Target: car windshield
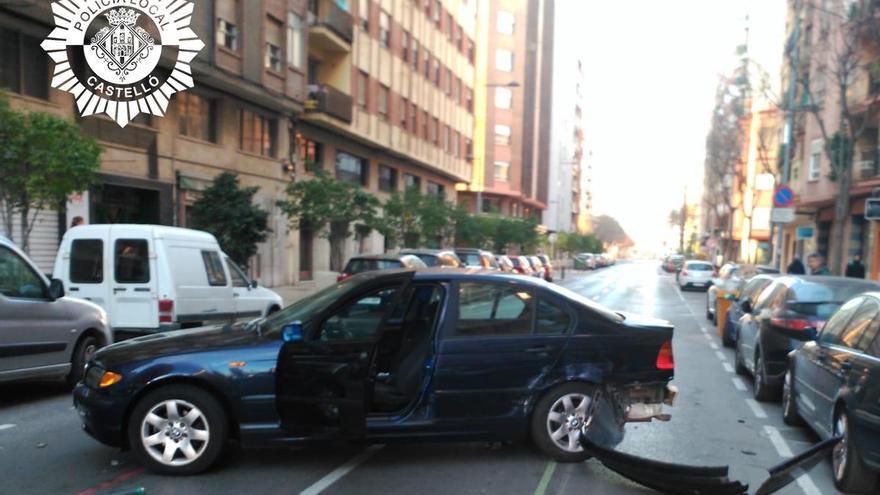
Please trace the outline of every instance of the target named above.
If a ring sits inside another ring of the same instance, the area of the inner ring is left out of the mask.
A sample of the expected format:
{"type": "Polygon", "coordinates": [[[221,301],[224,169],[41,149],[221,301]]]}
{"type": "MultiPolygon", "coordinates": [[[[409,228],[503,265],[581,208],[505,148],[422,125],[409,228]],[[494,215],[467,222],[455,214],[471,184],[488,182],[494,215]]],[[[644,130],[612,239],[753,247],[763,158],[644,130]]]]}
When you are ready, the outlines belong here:
{"type": "Polygon", "coordinates": [[[710,272],[714,270],[713,266],[707,263],[688,263],[687,266],[688,270],[695,271],[710,271],[710,272]]]}
{"type": "Polygon", "coordinates": [[[420,253],[415,255],[416,256],[429,267],[437,266],[439,263],[439,259],[437,255],[420,253]]]}
{"type": "Polygon", "coordinates": [[[481,256],[477,253],[458,253],[459,257],[463,263],[469,266],[481,266],[481,256]]]}
{"type": "Polygon", "coordinates": [[[345,273],[354,274],[371,271],[399,268],[403,266],[401,262],[397,260],[375,259],[356,258],[349,261],[349,262],[344,271],[345,273]]]}
{"type": "Polygon", "coordinates": [[[354,279],[349,279],[342,282],[336,283],[312,295],[306,297],[292,304],[284,309],[269,316],[259,323],[260,332],[268,336],[279,336],[284,326],[292,322],[305,321],[315,313],[327,307],[335,301],[343,297],[359,285],[354,279]]]}

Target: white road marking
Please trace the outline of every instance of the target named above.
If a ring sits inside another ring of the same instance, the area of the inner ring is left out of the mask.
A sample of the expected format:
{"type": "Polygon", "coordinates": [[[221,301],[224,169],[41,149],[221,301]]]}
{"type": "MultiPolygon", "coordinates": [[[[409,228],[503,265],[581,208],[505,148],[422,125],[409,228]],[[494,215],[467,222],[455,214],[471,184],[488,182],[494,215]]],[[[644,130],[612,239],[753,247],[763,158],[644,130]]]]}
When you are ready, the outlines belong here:
{"type": "Polygon", "coordinates": [[[722,362],[723,367],[727,373],[734,373],[734,369],[729,363],[725,361],[726,362],[722,362]]]}
{"type": "Polygon", "coordinates": [[[710,347],[715,350],[719,350],[719,347],[714,341],[710,343],[710,347]]]}
{"type": "Polygon", "coordinates": [[[733,377],[732,380],[735,387],[736,388],[741,391],[745,391],[748,389],[742,379],[738,377],[733,377]]]}
{"type": "Polygon", "coordinates": [[[13,428],[17,425],[15,424],[0,424],[0,430],[4,430],[13,428]]]}
{"type": "Polygon", "coordinates": [[[358,455],[334,470],[301,492],[300,495],[318,495],[324,491],[359,465],[366,461],[384,447],[384,445],[373,445],[368,447],[358,455]]]}
{"type": "Polygon", "coordinates": [[[716,350],[715,353],[716,357],[721,361],[726,363],[727,359],[725,355],[719,350],[716,350]]]}
{"type": "MultiPolygon", "coordinates": [[[[776,427],[765,425],[764,430],[768,438],[773,445],[779,456],[785,458],[793,457],[794,453],[789,446],[776,427]]],[[[808,473],[803,473],[795,480],[806,495],[821,495],[820,491],[808,473]]]]}
{"type": "Polygon", "coordinates": [[[711,342],[712,342],[712,336],[707,333],[703,333],[704,337],[711,342]]]}
{"type": "Polygon", "coordinates": [[[707,330],[705,327],[700,327],[700,329],[702,333],[707,334],[708,331],[707,330]]]}
{"type": "Polygon", "coordinates": [[[821,495],[821,493],[809,474],[805,473],[798,477],[796,481],[803,491],[805,495],[821,495]]]}
{"type": "MultiPolygon", "coordinates": [[[[761,419],[765,419],[768,417],[762,406],[758,402],[753,399],[746,399],[745,401],[756,417],[761,419]]],[[[792,454],[787,455],[790,457],[792,454]]],[[[778,430],[776,433],[778,434],[778,430]]]]}

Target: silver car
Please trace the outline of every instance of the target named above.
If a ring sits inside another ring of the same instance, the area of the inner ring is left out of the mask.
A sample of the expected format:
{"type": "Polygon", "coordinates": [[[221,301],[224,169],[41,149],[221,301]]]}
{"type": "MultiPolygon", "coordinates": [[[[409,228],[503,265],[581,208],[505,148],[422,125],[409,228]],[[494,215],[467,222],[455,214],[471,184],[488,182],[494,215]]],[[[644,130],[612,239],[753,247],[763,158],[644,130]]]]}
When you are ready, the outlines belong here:
{"type": "Polygon", "coordinates": [[[26,379],[66,378],[70,384],[80,380],[85,365],[98,348],[112,343],[112,334],[105,311],[95,304],[82,300],[64,297],[64,286],[57,280],[49,281],[37,268],[31,260],[7,238],[0,236],[0,383],[26,379]]]}

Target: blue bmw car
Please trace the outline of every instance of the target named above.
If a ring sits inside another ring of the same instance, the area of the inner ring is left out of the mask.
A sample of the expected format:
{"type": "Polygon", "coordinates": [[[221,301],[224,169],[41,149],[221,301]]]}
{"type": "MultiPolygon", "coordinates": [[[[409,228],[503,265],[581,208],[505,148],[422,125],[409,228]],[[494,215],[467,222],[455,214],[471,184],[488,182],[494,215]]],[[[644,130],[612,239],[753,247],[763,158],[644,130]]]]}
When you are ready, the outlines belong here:
{"type": "Polygon", "coordinates": [[[308,297],[266,318],[245,323],[149,335],[112,345],[95,354],[74,392],[74,403],[87,432],[108,445],[131,449],[147,468],[166,474],[193,474],[211,467],[231,437],[245,446],[271,446],[331,439],[383,442],[395,440],[512,440],[531,437],[540,450],[556,460],[573,462],[589,457],[579,442],[582,431],[598,444],[613,445],[622,439],[625,422],[669,418],[661,410],[674,399],[672,342],[673,328],[664,321],[613,312],[567,289],[534,278],[472,270],[392,271],[362,273],[308,297]]]}
{"type": "MultiPolygon", "coordinates": [[[[740,320],[746,313],[742,308],[755,307],[757,303],[757,300],[761,293],[778,275],[766,274],[764,275],[758,275],[752,278],[746,283],[738,300],[728,308],[725,324],[722,334],[722,342],[725,347],[733,347],[736,342],[740,327],[740,320]]],[[[734,297],[730,293],[728,297],[734,297]]]]}

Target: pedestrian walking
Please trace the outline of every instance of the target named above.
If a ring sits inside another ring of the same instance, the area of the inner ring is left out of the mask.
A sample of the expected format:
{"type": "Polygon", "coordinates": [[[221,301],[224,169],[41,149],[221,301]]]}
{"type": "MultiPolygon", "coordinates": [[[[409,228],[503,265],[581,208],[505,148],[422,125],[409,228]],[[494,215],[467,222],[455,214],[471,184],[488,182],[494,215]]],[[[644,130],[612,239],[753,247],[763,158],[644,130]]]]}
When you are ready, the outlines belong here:
{"type": "Polygon", "coordinates": [[[864,279],[865,277],[865,267],[861,260],[861,254],[856,254],[851,262],[847,266],[845,272],[845,277],[864,279]]]}
{"type": "Polygon", "coordinates": [[[806,274],[806,269],[802,261],[796,256],[791,263],[787,266],[786,273],[791,274],[806,274]]]}
{"type": "Polygon", "coordinates": [[[809,268],[809,275],[829,275],[830,273],[825,263],[825,256],[818,252],[814,252],[808,256],[807,260],[807,264],[809,268]]]}

